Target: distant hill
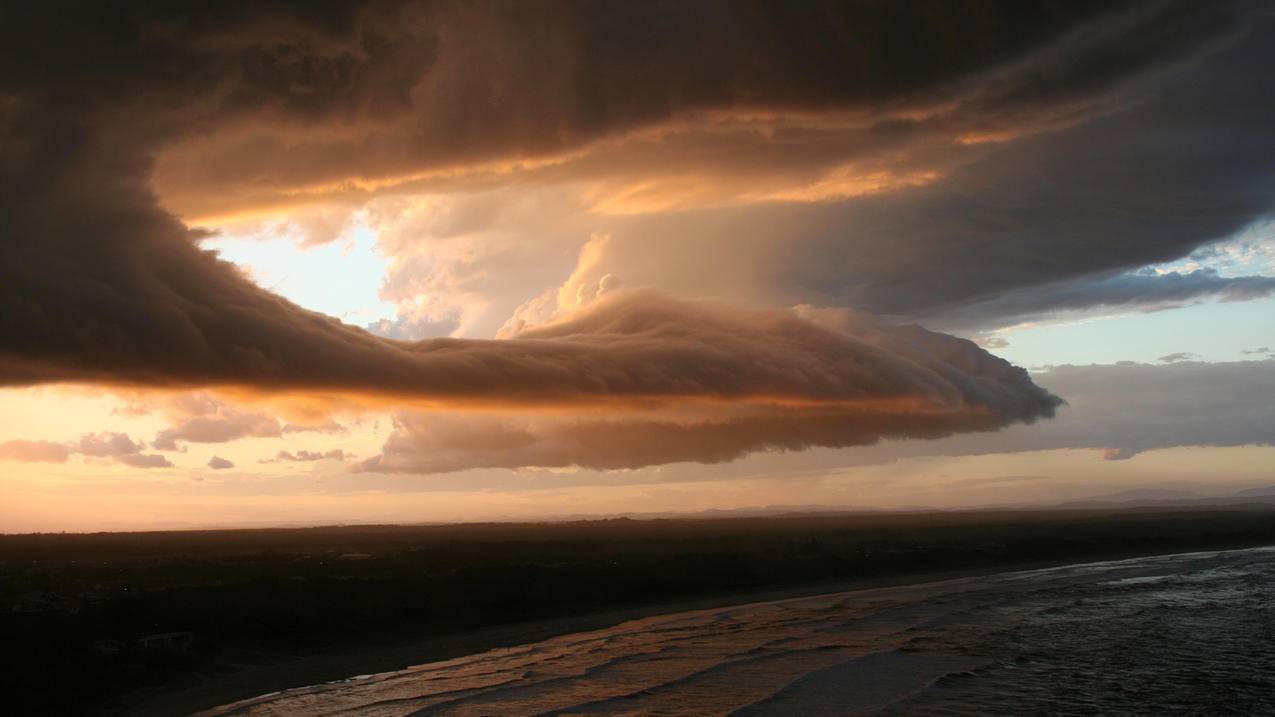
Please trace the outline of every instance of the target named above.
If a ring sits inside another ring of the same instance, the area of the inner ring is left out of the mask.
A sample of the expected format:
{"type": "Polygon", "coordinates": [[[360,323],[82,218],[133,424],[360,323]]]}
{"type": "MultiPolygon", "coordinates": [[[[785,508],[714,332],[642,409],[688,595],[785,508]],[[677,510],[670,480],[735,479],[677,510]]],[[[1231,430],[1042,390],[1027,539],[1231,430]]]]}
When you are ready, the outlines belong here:
{"type": "Polygon", "coordinates": [[[1234,493],[1235,497],[1264,497],[1275,498],[1275,486],[1265,486],[1241,491],[1234,493]]]}
{"type": "Polygon", "coordinates": [[[1161,507],[1207,507],[1230,506],[1255,503],[1265,505],[1275,503],[1275,485],[1243,490],[1232,494],[1217,496],[1207,496],[1191,491],[1167,489],[1137,489],[1108,494],[1094,496],[1078,500],[1039,506],[1059,509],[1161,507]]]}

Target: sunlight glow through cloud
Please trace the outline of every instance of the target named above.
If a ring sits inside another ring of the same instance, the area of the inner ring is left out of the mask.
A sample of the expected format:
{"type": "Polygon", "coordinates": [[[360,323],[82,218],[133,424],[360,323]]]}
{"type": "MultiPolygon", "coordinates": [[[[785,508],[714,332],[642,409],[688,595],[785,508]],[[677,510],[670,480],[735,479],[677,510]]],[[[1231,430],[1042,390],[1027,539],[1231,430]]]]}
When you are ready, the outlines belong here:
{"type": "Polygon", "coordinates": [[[295,231],[280,231],[273,227],[247,234],[226,233],[201,241],[201,247],[219,252],[220,257],[242,267],[258,285],[293,301],[303,307],[337,317],[348,323],[361,325],[395,317],[395,306],[379,297],[388,262],[376,252],[376,236],[365,224],[357,223],[346,229],[333,241],[311,246],[304,245],[304,237],[295,231]]]}

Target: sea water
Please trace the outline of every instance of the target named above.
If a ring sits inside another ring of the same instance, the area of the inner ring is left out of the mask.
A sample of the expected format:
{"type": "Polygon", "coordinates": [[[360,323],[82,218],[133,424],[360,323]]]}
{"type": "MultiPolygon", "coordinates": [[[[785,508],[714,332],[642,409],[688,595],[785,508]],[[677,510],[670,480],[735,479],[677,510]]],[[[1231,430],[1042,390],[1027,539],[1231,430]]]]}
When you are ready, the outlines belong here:
{"type": "Polygon", "coordinates": [[[825,595],[674,614],[632,621],[610,628],[379,674],[272,694],[208,711],[205,715],[529,716],[534,715],[792,715],[806,717],[857,715],[1275,715],[1275,548],[1138,558],[825,595]]]}

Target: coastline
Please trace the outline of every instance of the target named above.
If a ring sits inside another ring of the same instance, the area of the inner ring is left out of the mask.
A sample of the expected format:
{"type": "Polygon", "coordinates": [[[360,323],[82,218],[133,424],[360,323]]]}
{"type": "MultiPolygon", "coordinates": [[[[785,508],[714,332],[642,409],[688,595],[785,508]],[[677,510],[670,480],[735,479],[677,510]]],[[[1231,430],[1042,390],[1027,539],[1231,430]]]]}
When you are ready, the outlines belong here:
{"type": "Polygon", "coordinates": [[[191,714],[270,693],[347,679],[354,676],[390,672],[418,665],[546,640],[557,636],[604,629],[632,620],[662,615],[859,590],[926,583],[995,574],[1161,555],[1187,554],[1206,551],[1148,550],[1116,553],[1081,560],[1067,559],[1016,562],[994,566],[901,574],[853,580],[839,580],[790,587],[737,592],[647,604],[548,619],[485,628],[464,633],[449,634],[285,660],[203,678],[197,682],[150,695],[137,704],[117,713],[139,717],[162,717],[191,714]]]}

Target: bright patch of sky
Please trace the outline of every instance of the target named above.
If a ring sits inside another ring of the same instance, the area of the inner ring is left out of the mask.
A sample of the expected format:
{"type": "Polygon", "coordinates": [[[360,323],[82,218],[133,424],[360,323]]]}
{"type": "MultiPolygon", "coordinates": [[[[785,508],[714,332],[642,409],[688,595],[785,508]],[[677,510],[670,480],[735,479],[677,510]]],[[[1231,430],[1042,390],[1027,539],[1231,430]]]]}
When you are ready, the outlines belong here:
{"type": "MultiPolygon", "coordinates": [[[[1178,308],[1149,312],[1090,317],[1072,322],[1031,326],[999,333],[1010,344],[993,352],[1015,363],[1028,367],[1064,364],[1112,363],[1125,360],[1156,364],[1163,356],[1205,361],[1259,360],[1272,355],[1257,349],[1275,347],[1275,297],[1249,301],[1207,301],[1178,308]]],[[[1223,276],[1275,276],[1275,221],[1268,220],[1256,223],[1230,239],[1202,247],[1184,259],[1143,269],[1163,274],[1171,272],[1214,271],[1223,276]]]]}
{"type": "Polygon", "coordinates": [[[1090,319],[1073,323],[1045,325],[1001,333],[1010,345],[992,351],[1016,364],[1028,367],[1064,364],[1108,364],[1124,360],[1158,364],[1161,357],[1190,353],[1190,360],[1211,361],[1263,360],[1268,354],[1247,353],[1263,347],[1275,348],[1275,297],[1245,302],[1211,302],[1157,312],[1128,314],[1090,319]]]}
{"type": "Polygon", "coordinates": [[[204,248],[217,250],[221,257],[246,269],[257,284],[304,307],[336,317],[347,323],[363,326],[381,319],[393,319],[396,314],[394,305],[379,298],[379,289],[386,272],[387,261],[376,252],[376,238],[372,230],[360,222],[354,222],[333,241],[315,246],[304,246],[299,235],[285,227],[275,226],[260,228],[251,233],[224,233],[201,242],[204,248]]]}
{"type": "MultiPolygon", "coordinates": [[[[1275,348],[1275,298],[1238,302],[1207,301],[1173,309],[1086,317],[1072,321],[1025,326],[999,333],[1010,345],[992,351],[1017,364],[1030,367],[1063,364],[1113,363],[1124,360],[1155,363],[1170,355],[1205,361],[1256,360],[1270,355],[1255,352],[1262,347],[1275,348]]],[[[305,307],[359,326],[396,318],[396,306],[378,294],[388,263],[376,250],[376,234],[362,221],[354,221],[332,242],[307,247],[303,235],[286,224],[260,225],[250,230],[225,232],[202,243],[247,270],[258,284],[305,307]]],[[[1275,219],[1256,223],[1230,239],[1200,248],[1182,260],[1147,267],[1139,271],[1170,272],[1214,271],[1223,276],[1275,276],[1275,219]]]]}
{"type": "Polygon", "coordinates": [[[1150,268],[1160,274],[1175,272],[1185,273],[1201,269],[1216,271],[1219,275],[1228,277],[1247,276],[1275,276],[1275,220],[1264,220],[1253,224],[1232,238],[1201,247],[1185,258],[1174,262],[1156,265],[1150,268]]]}

